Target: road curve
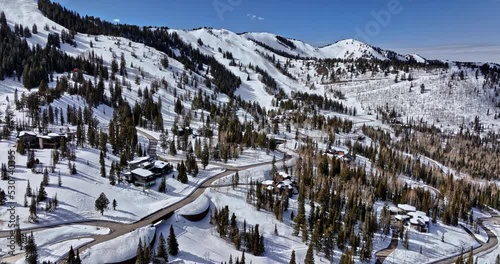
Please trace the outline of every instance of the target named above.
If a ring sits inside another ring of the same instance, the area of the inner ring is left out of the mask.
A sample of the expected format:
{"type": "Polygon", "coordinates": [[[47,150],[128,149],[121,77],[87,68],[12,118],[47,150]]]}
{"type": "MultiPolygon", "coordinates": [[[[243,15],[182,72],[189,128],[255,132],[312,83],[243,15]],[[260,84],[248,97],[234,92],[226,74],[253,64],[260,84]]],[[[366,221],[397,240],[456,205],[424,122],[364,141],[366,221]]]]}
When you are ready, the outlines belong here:
{"type": "MultiPolygon", "coordinates": [[[[110,229],[110,233],[106,235],[95,235],[78,238],[91,238],[95,240],[78,248],[80,252],[98,244],[108,241],[128,233],[136,229],[144,227],[160,221],[170,214],[184,206],[194,201],[200,196],[202,195],[207,188],[212,187],[212,184],[219,179],[231,175],[237,171],[250,169],[258,167],[272,164],[272,161],[237,167],[231,166],[223,166],[227,170],[203,181],[193,192],[176,203],[161,209],[144,217],[137,221],[132,223],[120,223],[111,221],[101,220],[76,221],[71,223],[57,224],[41,227],[30,228],[21,230],[24,232],[39,231],[46,230],[57,227],[78,224],[106,227],[110,229]]],[[[152,136],[143,131],[138,130],[138,132],[146,137],[153,144],[149,144],[148,153],[153,153],[150,148],[155,147],[154,153],[156,153],[157,140],[152,136]]],[[[10,235],[9,231],[0,231],[0,237],[7,237],[10,235]]],[[[66,258],[63,255],[61,259],[66,258]]],[[[62,264],[64,261],[60,261],[62,264]]]]}
{"type": "MultiPolygon", "coordinates": [[[[485,230],[488,236],[487,242],[480,245],[480,246],[473,250],[473,256],[477,256],[484,252],[488,252],[498,245],[498,239],[497,235],[484,225],[484,222],[496,221],[500,221],[500,215],[492,215],[492,217],[484,218],[478,218],[478,225],[485,230]]],[[[438,261],[430,262],[428,263],[437,264],[452,264],[456,262],[460,255],[453,255],[447,258],[438,261]]],[[[464,257],[467,257],[469,251],[464,251],[464,257]]]]}

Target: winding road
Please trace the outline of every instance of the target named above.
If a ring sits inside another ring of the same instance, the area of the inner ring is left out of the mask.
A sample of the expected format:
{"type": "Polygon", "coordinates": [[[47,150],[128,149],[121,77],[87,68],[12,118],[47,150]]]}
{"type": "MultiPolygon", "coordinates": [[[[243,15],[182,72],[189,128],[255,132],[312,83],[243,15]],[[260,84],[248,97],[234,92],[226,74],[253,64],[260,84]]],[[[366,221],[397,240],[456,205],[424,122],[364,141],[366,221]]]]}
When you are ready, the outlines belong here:
{"type": "MultiPolygon", "coordinates": [[[[488,238],[487,243],[483,242],[478,239],[472,234],[468,232],[472,237],[480,243],[480,246],[472,250],[474,255],[475,256],[481,256],[488,253],[492,252],[498,245],[498,239],[497,235],[484,225],[484,222],[500,222],[500,216],[496,214],[492,213],[490,217],[478,218],[478,225],[486,231],[488,238]]],[[[398,244],[398,240],[397,233],[393,233],[393,236],[390,245],[386,248],[379,251],[375,254],[376,258],[376,263],[379,264],[383,263],[388,256],[396,249],[398,244]]],[[[430,264],[452,264],[456,262],[460,255],[460,252],[441,259],[429,262],[426,263],[430,264]]],[[[467,257],[469,251],[464,251],[464,257],[467,257]]]]}
{"type": "MultiPolygon", "coordinates": [[[[478,218],[478,225],[486,231],[488,238],[487,243],[481,242],[481,245],[473,250],[473,256],[479,256],[491,252],[498,244],[498,239],[497,235],[484,225],[484,222],[500,222],[500,216],[496,214],[491,214],[491,217],[483,218],[478,218]]],[[[444,259],[437,261],[431,262],[429,263],[436,264],[451,264],[455,263],[458,258],[459,258],[460,254],[457,254],[444,259]]],[[[464,252],[464,257],[467,257],[469,251],[464,252]]]]}
{"type": "MultiPolygon", "coordinates": [[[[111,240],[128,233],[136,229],[144,227],[160,221],[164,219],[170,214],[184,206],[194,201],[203,194],[206,189],[213,186],[211,185],[217,180],[230,175],[238,171],[246,170],[271,164],[273,162],[264,162],[245,166],[240,166],[236,167],[232,166],[221,166],[226,169],[225,171],[205,180],[190,194],[176,203],[161,209],[133,223],[121,223],[103,220],[93,220],[51,225],[42,227],[24,229],[21,231],[26,232],[48,230],[52,228],[76,224],[80,224],[101,227],[106,227],[110,229],[110,233],[106,235],[97,235],[78,237],[79,238],[90,238],[95,239],[91,242],[78,248],[80,252],[82,252],[91,247],[104,242],[111,240]]],[[[148,154],[156,156],[156,147],[158,143],[157,139],[151,135],[139,129],[138,132],[146,137],[149,141],[148,154]]],[[[19,254],[14,256],[10,256],[6,258],[0,259],[0,261],[10,261],[21,258],[23,254],[19,254]]],[[[0,238],[4,238],[10,235],[9,231],[0,231],[0,238]]],[[[64,255],[61,259],[65,259],[64,255]]],[[[60,261],[62,264],[64,261],[60,261]]]]}
{"type": "MultiPolygon", "coordinates": [[[[48,226],[24,229],[23,232],[39,231],[53,229],[51,228],[78,224],[109,228],[111,233],[104,235],[95,235],[79,237],[77,238],[92,238],[93,241],[78,248],[80,253],[94,246],[116,238],[126,234],[136,229],[144,227],[160,221],[164,219],[175,211],[192,202],[202,195],[207,188],[219,186],[212,184],[217,180],[230,175],[238,171],[250,169],[271,164],[273,162],[263,162],[255,164],[235,167],[217,163],[217,165],[226,169],[225,171],[203,181],[193,192],[176,203],[161,209],[133,223],[120,223],[111,221],[101,220],[76,221],[71,223],[57,224],[48,226]]],[[[482,255],[491,252],[498,244],[498,237],[488,228],[484,224],[484,222],[495,221],[500,222],[500,216],[492,214],[492,217],[478,219],[478,225],[487,232],[488,238],[487,243],[481,243],[480,246],[473,250],[474,256],[482,255]]],[[[398,239],[396,234],[393,234],[389,247],[376,253],[377,263],[383,263],[386,257],[391,254],[397,246],[398,239]]],[[[149,140],[148,154],[155,157],[158,140],[146,132],[139,130],[137,131],[149,140]]],[[[459,256],[456,254],[437,261],[429,262],[435,264],[450,264],[455,262],[459,256]]],[[[23,254],[7,257],[0,260],[10,262],[22,258],[23,254]]],[[[10,235],[9,231],[0,231],[0,238],[5,238],[10,235]]],[[[63,263],[66,256],[62,256],[59,263],[63,263]]],[[[284,158],[291,158],[286,156],[284,158]]]]}

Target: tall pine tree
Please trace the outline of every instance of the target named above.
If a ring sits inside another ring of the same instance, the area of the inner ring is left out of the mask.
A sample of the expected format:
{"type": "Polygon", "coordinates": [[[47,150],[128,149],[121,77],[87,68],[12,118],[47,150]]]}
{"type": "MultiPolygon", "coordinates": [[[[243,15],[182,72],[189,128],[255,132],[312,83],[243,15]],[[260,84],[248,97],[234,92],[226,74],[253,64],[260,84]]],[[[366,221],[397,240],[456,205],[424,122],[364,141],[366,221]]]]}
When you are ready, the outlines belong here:
{"type": "Polygon", "coordinates": [[[163,259],[166,262],[168,262],[168,257],[166,245],[166,242],[164,238],[162,233],[160,233],[159,242],[158,246],[156,250],[156,257],[163,259]]]}
{"type": "Polygon", "coordinates": [[[178,254],[179,249],[179,245],[176,238],[173,227],[171,224],[170,228],[170,232],[167,242],[168,240],[168,250],[170,255],[175,256],[178,254]]]}

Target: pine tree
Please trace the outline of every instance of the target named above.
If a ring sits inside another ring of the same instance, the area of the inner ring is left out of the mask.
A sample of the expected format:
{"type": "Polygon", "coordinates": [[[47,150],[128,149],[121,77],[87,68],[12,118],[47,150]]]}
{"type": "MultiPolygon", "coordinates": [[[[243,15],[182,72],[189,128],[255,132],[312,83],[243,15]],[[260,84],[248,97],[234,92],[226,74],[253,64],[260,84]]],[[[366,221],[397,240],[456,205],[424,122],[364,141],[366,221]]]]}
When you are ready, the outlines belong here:
{"type": "Polygon", "coordinates": [[[243,251],[242,254],[241,259],[239,263],[241,264],[245,264],[245,251],[243,251]]]}
{"type": "Polygon", "coordinates": [[[48,186],[49,184],[49,174],[47,168],[45,168],[43,174],[42,183],[44,186],[48,186]]]}
{"type": "Polygon", "coordinates": [[[166,245],[166,242],[164,238],[162,233],[160,233],[159,242],[158,246],[156,250],[156,255],[158,258],[162,258],[165,262],[168,262],[168,257],[166,245]]]}
{"type": "Polygon", "coordinates": [[[203,166],[204,171],[205,170],[209,163],[209,150],[207,145],[205,144],[202,151],[201,156],[201,162],[203,166]]]}
{"type": "Polygon", "coordinates": [[[30,216],[30,220],[36,221],[37,217],[37,210],[35,196],[32,196],[29,208],[30,216]]]}
{"type": "Polygon", "coordinates": [[[110,168],[109,177],[110,183],[111,185],[115,185],[116,183],[116,163],[113,161],[111,164],[110,168]]]}
{"type": "Polygon", "coordinates": [[[315,262],[314,263],[313,247],[312,243],[310,243],[308,248],[307,251],[304,261],[304,264],[314,264],[315,262]]]}
{"type": "Polygon", "coordinates": [[[170,255],[175,256],[178,254],[179,249],[179,245],[176,238],[173,227],[171,224],[170,228],[170,232],[167,242],[168,240],[168,250],[170,255]]]}
{"type": "Polygon", "coordinates": [[[143,256],[145,263],[148,263],[149,264],[151,260],[151,251],[149,245],[146,245],[146,242],[143,243],[145,243],[144,246],[144,251],[143,256]]]}
{"type": "Polygon", "coordinates": [[[257,224],[254,228],[254,232],[252,240],[252,253],[256,256],[260,255],[259,244],[260,240],[259,242],[260,237],[259,232],[259,225],[257,224]]]}
{"type": "Polygon", "coordinates": [[[114,186],[116,183],[116,176],[115,178],[114,173],[110,173],[109,176],[109,181],[110,185],[114,186]]]}
{"type": "Polygon", "coordinates": [[[234,231],[233,238],[233,243],[235,244],[235,248],[238,250],[242,249],[241,248],[241,238],[240,233],[237,227],[234,231]]]}
{"type": "Polygon", "coordinates": [[[182,101],[181,103],[180,98],[177,98],[177,101],[176,101],[174,109],[175,113],[179,114],[179,116],[182,112],[183,108],[182,101]]]}
{"type": "Polygon", "coordinates": [[[75,262],[73,263],[78,264],[82,264],[82,262],[79,255],[79,249],[77,249],[75,262]]]}
{"type": "Polygon", "coordinates": [[[73,264],[75,259],[75,253],[73,248],[71,245],[69,252],[68,251],[67,263],[69,264],[73,264]]]}
{"type": "Polygon", "coordinates": [[[177,179],[182,183],[186,184],[188,181],[188,179],[186,169],[184,162],[185,161],[181,161],[181,164],[179,166],[177,179]]]}
{"type": "Polygon", "coordinates": [[[25,247],[25,262],[28,264],[38,264],[38,257],[37,246],[34,239],[33,233],[31,233],[31,234],[27,239],[27,241],[25,247]]]}
{"type": "Polygon", "coordinates": [[[42,181],[40,184],[40,189],[39,187],[37,198],[37,202],[39,202],[44,201],[47,197],[47,191],[46,193],[45,188],[42,181]]]}
{"type": "Polygon", "coordinates": [[[95,209],[101,213],[102,216],[104,211],[106,209],[108,209],[109,201],[105,194],[103,193],[101,193],[99,197],[96,199],[95,204],[95,209]]]}
{"type": "Polygon", "coordinates": [[[302,242],[307,242],[309,238],[308,234],[308,230],[307,225],[303,223],[301,227],[302,238],[302,242]]]}
{"type": "Polygon", "coordinates": [[[289,263],[290,264],[296,264],[295,256],[295,252],[296,251],[292,250],[291,257],[289,263]]]}
{"type": "Polygon", "coordinates": [[[58,186],[61,187],[62,185],[62,181],[60,173],[58,173],[58,186]]]}
{"type": "Polygon", "coordinates": [[[173,156],[177,155],[177,152],[174,140],[172,140],[171,142],[170,140],[169,150],[169,154],[173,156]]]}
{"type": "Polygon", "coordinates": [[[142,240],[140,237],[139,240],[136,253],[136,264],[147,264],[149,263],[145,262],[144,255],[144,251],[143,247],[142,240]]]}
{"type": "Polygon", "coordinates": [[[165,193],[166,191],[166,178],[167,177],[163,176],[161,181],[160,184],[159,189],[158,187],[158,192],[165,193]]]}
{"type": "Polygon", "coordinates": [[[473,248],[471,245],[471,248],[469,252],[468,259],[467,257],[467,262],[465,263],[469,264],[473,264],[474,262],[474,257],[473,248]]]}
{"type": "Polygon", "coordinates": [[[100,170],[100,174],[102,177],[106,177],[106,174],[105,163],[103,151],[100,151],[100,160],[99,158],[101,168],[100,170]]]}
{"type": "Polygon", "coordinates": [[[30,185],[30,181],[28,179],[26,190],[26,195],[27,197],[31,197],[32,195],[32,190],[30,185]]]}

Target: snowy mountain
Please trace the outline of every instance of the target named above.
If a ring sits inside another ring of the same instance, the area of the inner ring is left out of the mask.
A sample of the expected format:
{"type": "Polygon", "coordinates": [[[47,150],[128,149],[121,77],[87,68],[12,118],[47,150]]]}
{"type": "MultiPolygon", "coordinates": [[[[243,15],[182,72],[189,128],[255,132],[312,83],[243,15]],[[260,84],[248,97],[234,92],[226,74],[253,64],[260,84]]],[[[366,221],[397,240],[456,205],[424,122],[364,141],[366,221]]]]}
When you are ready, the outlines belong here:
{"type": "Polygon", "coordinates": [[[384,60],[389,59],[382,50],[377,51],[371,46],[363,42],[352,39],[345,39],[347,40],[342,40],[330,45],[319,48],[319,53],[321,58],[349,59],[358,59],[362,58],[367,59],[375,59],[384,60]]]}
{"type": "Polygon", "coordinates": [[[302,41],[282,37],[278,35],[270,33],[260,33],[251,32],[247,33],[242,33],[241,35],[250,40],[252,40],[257,43],[261,43],[275,50],[280,51],[292,55],[306,58],[310,58],[317,57],[318,53],[318,48],[314,47],[313,46],[302,41]]]}
{"type": "MultiPolygon", "coordinates": [[[[406,61],[411,55],[404,56],[392,51],[384,50],[354,39],[347,39],[338,41],[332,44],[317,48],[302,41],[281,37],[281,36],[269,33],[243,33],[242,36],[246,37],[246,38],[271,49],[295,56],[305,58],[328,59],[377,59],[381,60],[396,59],[406,61]]],[[[419,62],[423,63],[426,61],[421,58],[419,62]]]]}
{"type": "MultiPolygon", "coordinates": [[[[182,42],[216,61],[241,80],[241,85],[236,89],[234,94],[249,102],[256,102],[260,105],[267,108],[273,107],[273,101],[290,95],[294,92],[304,92],[322,94],[340,90],[347,94],[359,89],[359,85],[365,83],[372,93],[382,90],[397,93],[404,87],[425,84],[429,93],[449,89],[450,82],[442,79],[449,79],[463,71],[466,76],[474,75],[480,65],[476,64],[462,68],[451,65],[445,70],[423,70],[429,62],[424,58],[416,54],[402,55],[392,51],[383,49],[352,39],[341,40],[333,44],[318,48],[304,42],[269,33],[245,33],[239,34],[223,29],[200,28],[193,30],[164,29],[169,33],[177,35],[182,42]],[[404,67],[397,63],[390,63],[388,68],[384,68],[376,62],[368,73],[366,67],[358,64],[359,59],[416,63],[404,67]],[[334,65],[317,60],[336,59],[340,61],[334,65]],[[357,85],[348,85],[347,81],[356,81],[357,85]],[[383,89],[369,88],[383,84],[383,89]],[[393,80],[402,81],[395,84],[393,80]],[[436,79],[440,82],[429,81],[436,79]]],[[[84,34],[77,34],[75,36],[76,47],[63,42],[60,49],[74,57],[92,55],[102,57],[106,65],[111,65],[112,60],[123,53],[127,62],[134,66],[128,78],[133,93],[150,85],[155,81],[163,79],[174,85],[179,82],[177,75],[190,72],[185,70],[185,62],[179,62],[181,53],[186,54],[177,47],[169,47],[172,52],[169,56],[170,68],[162,69],[159,61],[166,53],[122,37],[84,34]],[[134,85],[137,75],[144,79],[140,85],[134,85]]],[[[32,45],[45,45],[49,33],[61,33],[70,30],[50,20],[41,13],[33,2],[28,0],[17,1],[7,0],[0,0],[0,10],[6,12],[8,23],[12,29],[17,24],[30,27],[36,23],[41,30],[44,26],[50,30],[42,30],[25,40],[32,45]]],[[[486,115],[487,109],[494,113],[498,99],[489,89],[483,93],[476,93],[473,100],[458,100],[463,104],[473,101],[479,112],[472,114],[463,107],[451,111],[469,121],[476,115],[488,120],[495,115],[486,115]],[[476,100],[476,96],[485,97],[476,100]]],[[[409,107],[417,98],[413,95],[403,93],[396,108],[406,109],[401,118],[421,116],[422,111],[414,111],[415,107],[409,107]]],[[[391,98],[372,100],[373,97],[361,97],[357,92],[351,105],[368,106],[366,113],[389,102],[391,98]]],[[[204,84],[206,79],[215,80],[213,75],[196,72],[197,83],[204,84]]],[[[463,95],[473,96],[468,90],[471,86],[458,81],[457,86],[464,87],[463,95]]],[[[437,103],[446,99],[441,91],[431,97],[437,103]]],[[[476,82],[468,78],[463,79],[478,84],[484,81],[479,75],[476,82]]],[[[169,124],[174,117],[165,107],[164,113],[169,116],[169,124]]],[[[437,122],[437,117],[423,116],[428,121],[437,122]]],[[[133,95],[127,96],[133,104],[135,100],[133,95]]],[[[457,127],[456,121],[447,124],[457,127]]],[[[171,98],[166,97],[167,103],[172,103],[171,98]]],[[[453,121],[462,118],[446,118],[453,121]]],[[[211,68],[205,65],[204,69],[211,68]]]]}
{"type": "MultiPolygon", "coordinates": [[[[236,33],[223,29],[201,28],[190,30],[159,28],[145,28],[107,23],[95,18],[83,18],[75,14],[59,19],[38,8],[34,0],[0,0],[0,10],[7,18],[0,20],[0,32],[5,34],[0,41],[0,75],[15,61],[13,43],[32,48],[0,82],[0,128],[4,131],[8,115],[17,125],[39,117],[37,128],[49,132],[75,131],[76,138],[71,142],[74,156],[56,160],[51,149],[36,149],[36,157],[42,164],[53,165],[46,188],[47,193],[61,200],[58,210],[40,214],[37,222],[29,221],[31,206],[16,206],[23,228],[96,220],[129,224],[183,200],[214,177],[222,177],[206,186],[208,200],[186,207],[156,228],[166,235],[172,225],[181,242],[182,252],[169,261],[178,262],[218,263],[241,254],[229,241],[219,237],[211,219],[196,223],[181,219],[183,211],[205,208],[207,203],[218,208],[228,205],[241,222],[253,226],[259,224],[268,252],[263,256],[249,254],[246,260],[255,263],[287,263],[292,250],[296,250],[297,258],[304,259],[308,248],[301,237],[294,235],[293,213],[301,211],[297,194],[286,198],[288,211],[282,219],[274,219],[269,208],[255,208],[249,200],[254,187],[248,183],[272,179],[275,160],[282,169],[293,168],[295,180],[300,168],[312,176],[321,171],[312,164],[322,164],[324,182],[310,187],[340,186],[331,194],[334,199],[341,198],[344,181],[356,189],[366,184],[346,174],[362,166],[372,177],[378,166],[384,166],[381,156],[405,151],[404,156],[414,157],[410,150],[389,149],[390,144],[409,138],[412,128],[402,124],[435,127],[451,135],[463,129],[477,132],[478,136],[500,131],[500,66],[493,64],[450,62],[431,60],[414,53],[403,55],[352,39],[346,39],[321,47],[270,33],[236,33]],[[152,151],[160,158],[179,166],[162,179],[157,178],[149,190],[127,182],[111,182],[115,167],[127,168],[127,162],[152,151]],[[104,193],[119,206],[100,214],[94,207],[95,199],[104,193]],[[205,156],[208,167],[188,173],[186,182],[180,182],[181,164],[203,164],[205,156]],[[332,158],[331,169],[319,153],[338,147],[343,163],[332,158]],[[345,154],[352,145],[355,149],[354,162],[345,154]],[[275,141],[285,141],[277,150],[270,149],[275,141]],[[381,129],[368,135],[373,126],[381,129]],[[37,78],[32,86],[26,80],[37,78]],[[156,188],[163,183],[167,191],[156,188]],[[71,163],[78,173],[72,174],[71,163]],[[135,135],[137,142],[129,143],[135,135]]],[[[413,256],[413,262],[433,261],[477,244],[463,229],[436,223],[428,235],[411,234],[412,246],[422,241],[430,241],[421,254],[413,256]],[[446,243],[441,235],[446,232],[446,243]]],[[[118,230],[104,225],[102,230],[89,230],[77,225],[66,231],[46,229],[54,234],[35,233],[41,249],[40,258],[59,261],[71,245],[79,247],[94,240],[99,235],[118,230]],[[85,234],[95,236],[91,240],[73,241],[64,239],[85,234]]],[[[153,228],[135,230],[81,253],[85,263],[117,262],[134,255],[139,236],[151,235],[153,228]],[[107,249],[117,247],[119,255],[107,249]]],[[[42,185],[42,179],[28,169],[28,155],[17,153],[16,189],[22,190],[42,185]]],[[[374,176],[366,185],[366,203],[372,203],[374,216],[381,217],[385,202],[372,198],[374,176]]],[[[18,147],[13,129],[0,137],[0,150],[18,147]]],[[[372,250],[367,248],[367,256],[387,246],[391,240],[377,232],[372,250]]],[[[407,185],[428,187],[423,181],[407,175],[407,185]]],[[[19,205],[27,202],[21,190],[11,201],[19,205]]],[[[342,251],[336,250],[329,261],[339,262],[342,251]]],[[[317,263],[328,261],[322,253],[313,255],[317,263]]],[[[444,188],[434,187],[434,198],[445,192],[444,188]]],[[[306,204],[303,213],[321,212],[306,204]]],[[[0,206],[0,216],[8,215],[7,207],[0,206]]],[[[7,155],[0,155],[0,163],[9,163],[7,155]]],[[[8,221],[0,221],[0,229],[7,230],[8,221]]],[[[361,226],[353,216],[351,228],[361,226]]],[[[7,190],[7,181],[0,181],[0,188],[7,190]]],[[[382,173],[397,167],[386,165],[382,173]]],[[[448,169],[436,162],[445,175],[448,169]]],[[[7,248],[7,240],[2,239],[0,246],[7,248]]],[[[7,256],[2,250],[0,258],[7,256]]]]}

